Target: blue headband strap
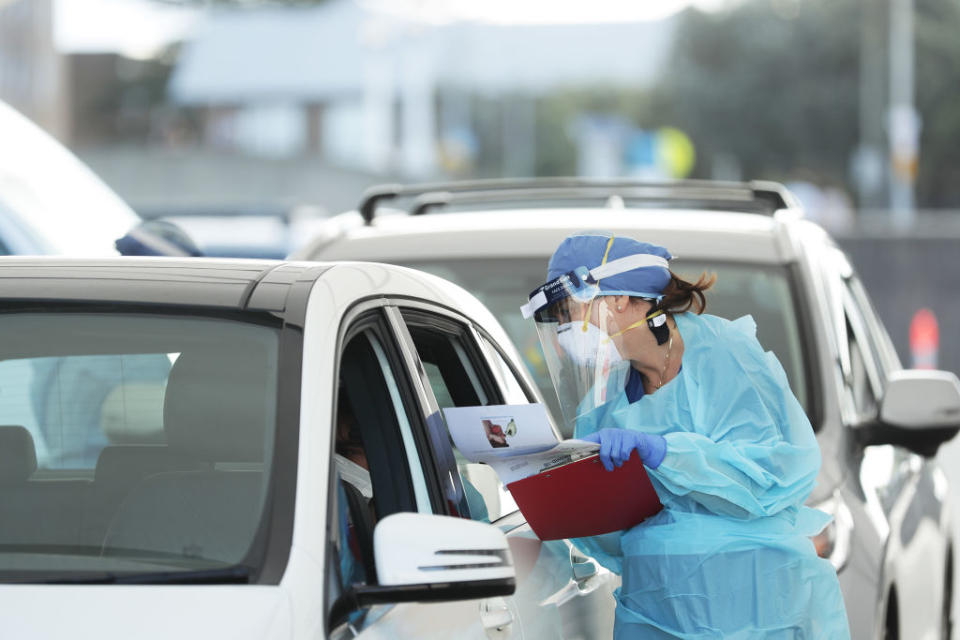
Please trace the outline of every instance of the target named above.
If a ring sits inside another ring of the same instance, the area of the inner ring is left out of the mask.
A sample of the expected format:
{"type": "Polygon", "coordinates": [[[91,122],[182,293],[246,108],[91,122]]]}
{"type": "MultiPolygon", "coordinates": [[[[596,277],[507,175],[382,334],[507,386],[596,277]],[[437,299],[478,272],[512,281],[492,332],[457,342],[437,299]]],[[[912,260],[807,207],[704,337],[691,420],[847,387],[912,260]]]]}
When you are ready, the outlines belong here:
{"type": "Polygon", "coordinates": [[[543,308],[568,297],[573,297],[584,300],[588,300],[602,293],[596,283],[601,279],[637,269],[651,267],[669,268],[667,259],[649,254],[635,254],[604,263],[591,270],[581,267],[552,280],[530,293],[527,303],[521,307],[522,316],[527,319],[543,308]]]}

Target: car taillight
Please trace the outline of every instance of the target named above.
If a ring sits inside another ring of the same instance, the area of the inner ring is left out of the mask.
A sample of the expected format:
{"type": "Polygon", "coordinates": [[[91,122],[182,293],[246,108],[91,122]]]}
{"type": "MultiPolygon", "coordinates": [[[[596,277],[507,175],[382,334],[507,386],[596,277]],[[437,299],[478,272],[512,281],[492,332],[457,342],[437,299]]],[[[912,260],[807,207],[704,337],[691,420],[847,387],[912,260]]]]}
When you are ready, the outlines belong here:
{"type": "Polygon", "coordinates": [[[817,554],[821,557],[829,560],[837,572],[841,571],[847,562],[849,555],[853,529],[853,518],[849,509],[838,492],[830,498],[813,507],[830,514],[834,518],[820,533],[812,538],[817,554]]]}

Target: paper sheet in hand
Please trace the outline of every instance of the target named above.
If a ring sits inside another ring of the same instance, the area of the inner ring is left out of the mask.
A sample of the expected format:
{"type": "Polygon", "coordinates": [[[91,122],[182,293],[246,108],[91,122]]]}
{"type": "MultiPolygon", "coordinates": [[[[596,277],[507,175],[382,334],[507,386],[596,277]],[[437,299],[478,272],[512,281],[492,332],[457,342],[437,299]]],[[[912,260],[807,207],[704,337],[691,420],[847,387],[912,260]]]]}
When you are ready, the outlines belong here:
{"type": "Polygon", "coordinates": [[[592,454],[600,448],[597,444],[580,440],[560,440],[553,428],[543,405],[537,403],[517,405],[495,405],[449,408],[442,410],[456,447],[469,461],[486,463],[493,467],[505,485],[547,469],[577,460],[592,454]]]}

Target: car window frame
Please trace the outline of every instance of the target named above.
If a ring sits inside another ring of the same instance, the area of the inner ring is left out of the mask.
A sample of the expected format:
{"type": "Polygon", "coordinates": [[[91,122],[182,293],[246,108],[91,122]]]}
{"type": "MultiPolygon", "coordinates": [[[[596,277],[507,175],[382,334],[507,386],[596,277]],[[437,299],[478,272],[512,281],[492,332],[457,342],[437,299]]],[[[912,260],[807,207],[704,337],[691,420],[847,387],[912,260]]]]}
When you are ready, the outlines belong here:
{"type": "Polygon", "coordinates": [[[862,281],[854,272],[850,277],[845,279],[844,284],[865,323],[869,343],[874,355],[876,363],[882,374],[884,383],[891,372],[903,369],[903,367],[892,341],[870,298],[862,281]]]}
{"type": "Polygon", "coordinates": [[[801,343],[801,351],[805,356],[808,363],[804,367],[804,374],[807,397],[806,413],[814,432],[819,433],[825,426],[825,388],[822,386],[819,373],[822,369],[822,361],[816,333],[816,324],[820,314],[811,310],[818,308],[816,297],[804,283],[805,272],[799,261],[795,260],[785,265],[789,290],[795,310],[807,309],[806,313],[797,313],[797,323],[798,337],[801,343]]]}
{"type": "MultiPolygon", "coordinates": [[[[485,350],[483,338],[497,349],[520,383],[528,400],[532,398],[539,401],[522,376],[517,375],[513,364],[489,333],[470,319],[443,306],[428,304],[420,301],[400,300],[394,310],[398,331],[403,333],[411,355],[411,371],[420,379],[419,386],[422,394],[424,418],[425,422],[435,416],[439,419],[444,433],[447,433],[438,402],[434,394],[427,374],[408,328],[408,316],[413,315],[415,326],[418,319],[424,320],[428,328],[447,333],[456,332],[465,342],[465,347],[482,384],[491,404],[503,404],[505,400],[501,383],[494,371],[494,366],[485,350]]],[[[455,473],[462,486],[463,479],[455,463],[451,468],[441,467],[440,454],[434,451],[434,458],[438,475],[455,473]]],[[[452,511],[441,493],[438,497],[439,508],[435,513],[442,515],[462,515],[452,511]]],[[[499,515],[491,524],[495,524],[516,514],[517,509],[499,515]]]]}
{"type": "Polygon", "coordinates": [[[876,419],[883,396],[883,381],[880,367],[876,361],[875,348],[870,342],[869,331],[861,310],[856,303],[847,285],[848,278],[844,278],[841,299],[843,312],[844,330],[847,335],[847,341],[840,347],[847,350],[846,356],[850,365],[849,371],[845,374],[844,385],[852,394],[856,425],[870,422],[876,419]],[[873,397],[874,408],[870,411],[864,411],[863,407],[857,406],[853,385],[854,381],[853,360],[850,350],[850,341],[851,337],[857,344],[867,380],[868,386],[873,397]],[[852,336],[847,330],[847,323],[852,331],[852,336]]]}
{"type": "Polygon", "coordinates": [[[326,479],[328,489],[326,511],[327,532],[324,544],[325,553],[324,572],[324,605],[326,630],[328,634],[334,630],[329,627],[329,611],[342,592],[338,580],[338,560],[339,528],[333,525],[338,521],[339,508],[337,486],[338,476],[333,459],[336,436],[334,425],[339,411],[337,390],[341,377],[341,367],[345,350],[352,340],[366,332],[371,332],[378,339],[397,387],[416,450],[412,452],[404,451],[408,472],[411,476],[408,490],[419,513],[435,513],[433,497],[437,492],[437,480],[432,471],[431,453],[422,424],[419,394],[409,374],[407,349],[403,337],[397,334],[395,325],[390,316],[390,306],[383,299],[358,304],[345,314],[341,322],[340,335],[337,342],[331,400],[329,457],[326,479]],[[417,495],[412,476],[416,472],[410,467],[413,457],[417,461],[426,489],[426,505],[417,495]]]}

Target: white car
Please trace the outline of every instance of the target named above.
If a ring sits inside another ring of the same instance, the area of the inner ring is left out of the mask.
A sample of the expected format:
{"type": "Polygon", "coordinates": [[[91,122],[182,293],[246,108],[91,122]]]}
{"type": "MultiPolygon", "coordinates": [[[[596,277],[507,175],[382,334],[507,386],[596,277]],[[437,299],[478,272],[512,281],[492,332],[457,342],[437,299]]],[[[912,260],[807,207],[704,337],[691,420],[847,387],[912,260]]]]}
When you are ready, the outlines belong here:
{"type": "Polygon", "coordinates": [[[4,103],[0,102],[0,238],[0,254],[39,255],[67,255],[101,257],[118,255],[113,243],[140,222],[140,218],[86,166],[58,142],[22,115],[4,103]]]}
{"type": "Polygon", "coordinates": [[[540,542],[488,466],[468,464],[455,452],[439,410],[448,406],[536,402],[537,393],[514,348],[495,318],[468,292],[434,276],[394,266],[357,263],[327,264],[208,259],[124,258],[94,260],[0,257],[0,335],[17,337],[0,341],[0,616],[3,638],[166,639],[170,638],[293,639],[342,638],[600,638],[612,635],[615,577],[563,540],[540,542]]]}
{"type": "Polygon", "coordinates": [[[758,338],[783,364],[795,394],[806,409],[823,452],[823,466],[810,503],[834,515],[834,522],[814,541],[821,555],[830,559],[838,571],[854,639],[950,637],[954,561],[946,479],[932,459],[939,445],[956,434],[960,421],[956,375],[948,372],[903,370],[891,342],[846,256],[822,228],[804,219],[795,198],[779,184],[698,182],[647,184],[625,181],[546,179],[381,187],[370,190],[358,210],[337,216],[294,259],[377,260],[429,271],[461,284],[493,311],[519,348],[546,398],[553,394],[532,321],[523,321],[518,308],[545,279],[548,258],[566,235],[587,229],[604,230],[665,246],[677,257],[672,269],[696,278],[704,270],[717,272],[718,284],[708,296],[707,312],[731,319],[751,313],[758,324],[758,338]]]}

